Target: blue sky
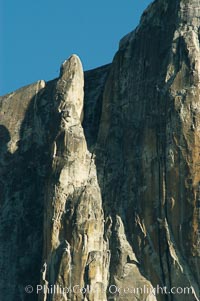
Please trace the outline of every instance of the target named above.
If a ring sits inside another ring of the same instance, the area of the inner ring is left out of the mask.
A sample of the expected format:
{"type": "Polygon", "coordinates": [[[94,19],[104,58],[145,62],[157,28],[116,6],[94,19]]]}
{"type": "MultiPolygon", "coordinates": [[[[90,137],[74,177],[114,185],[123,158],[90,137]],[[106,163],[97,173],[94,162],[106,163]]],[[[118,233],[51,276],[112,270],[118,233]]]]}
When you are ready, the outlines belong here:
{"type": "Polygon", "coordinates": [[[136,27],[143,11],[151,1],[149,0],[103,0],[99,1],[91,0],[21,0],[16,1],[10,0],[0,0],[0,38],[1,42],[0,53],[0,95],[16,90],[16,89],[41,79],[48,80],[52,79],[58,76],[61,63],[72,54],[75,53],[80,56],[85,71],[102,65],[111,62],[114,55],[117,50],[119,41],[122,37],[136,27]]]}

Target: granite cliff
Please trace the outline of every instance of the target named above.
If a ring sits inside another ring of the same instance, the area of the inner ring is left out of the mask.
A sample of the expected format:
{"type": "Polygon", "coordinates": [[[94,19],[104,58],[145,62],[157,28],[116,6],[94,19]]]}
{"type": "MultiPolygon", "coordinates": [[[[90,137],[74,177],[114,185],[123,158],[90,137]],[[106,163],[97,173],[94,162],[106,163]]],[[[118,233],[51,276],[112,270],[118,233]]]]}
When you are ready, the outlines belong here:
{"type": "Polygon", "coordinates": [[[62,64],[59,77],[49,82],[39,81],[0,98],[0,299],[6,301],[64,301],[105,301],[109,300],[132,301],[200,301],[200,96],[200,0],[157,0],[152,3],[143,14],[139,26],[120,41],[119,49],[111,64],[84,73],[79,58],[74,55],[62,64]]]}

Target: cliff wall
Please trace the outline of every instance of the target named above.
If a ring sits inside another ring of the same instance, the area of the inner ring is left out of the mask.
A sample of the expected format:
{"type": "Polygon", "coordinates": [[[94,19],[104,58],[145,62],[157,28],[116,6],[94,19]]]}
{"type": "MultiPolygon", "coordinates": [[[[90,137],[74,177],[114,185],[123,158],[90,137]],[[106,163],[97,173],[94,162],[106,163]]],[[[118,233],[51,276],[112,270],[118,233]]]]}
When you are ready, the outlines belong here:
{"type": "Polygon", "coordinates": [[[200,79],[200,51],[199,46],[200,0],[183,1],[157,0],[152,3],[143,14],[139,26],[120,41],[119,49],[111,64],[83,73],[80,59],[74,55],[62,64],[59,77],[49,82],[39,81],[0,98],[0,294],[4,301],[20,300],[60,301],[64,300],[79,301],[105,301],[109,300],[132,301],[136,300],[145,301],[192,301],[200,299],[200,101],[199,97],[200,79]],[[52,293],[54,287],[61,289],[52,293]]]}

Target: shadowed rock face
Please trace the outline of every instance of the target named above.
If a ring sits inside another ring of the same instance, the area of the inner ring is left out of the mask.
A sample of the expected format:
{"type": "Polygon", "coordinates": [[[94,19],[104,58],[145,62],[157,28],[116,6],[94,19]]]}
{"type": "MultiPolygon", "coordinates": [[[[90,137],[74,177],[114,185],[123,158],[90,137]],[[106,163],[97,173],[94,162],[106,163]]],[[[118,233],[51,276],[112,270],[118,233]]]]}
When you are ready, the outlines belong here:
{"type": "Polygon", "coordinates": [[[152,3],[144,13],[137,29],[123,38],[112,64],[83,73],[80,59],[74,55],[62,64],[59,78],[47,83],[40,81],[0,98],[0,296],[5,301],[20,300],[60,301],[64,300],[79,301],[104,301],[108,300],[139,301],[190,301],[199,300],[200,282],[200,105],[199,93],[200,77],[199,27],[200,1],[175,1],[159,0],[152,3]],[[31,294],[26,293],[24,287],[31,284],[35,291],[31,294]],[[47,288],[37,294],[35,287],[39,284],[47,288]],[[161,287],[169,291],[173,288],[172,294],[165,294],[161,287]],[[150,291],[157,286],[156,296],[150,291]]]}
{"type": "Polygon", "coordinates": [[[84,106],[84,115],[83,126],[88,147],[92,151],[96,144],[98,134],[102,108],[102,104],[104,88],[105,84],[111,65],[106,65],[99,68],[85,72],[84,81],[84,99],[85,97],[84,106]]]}

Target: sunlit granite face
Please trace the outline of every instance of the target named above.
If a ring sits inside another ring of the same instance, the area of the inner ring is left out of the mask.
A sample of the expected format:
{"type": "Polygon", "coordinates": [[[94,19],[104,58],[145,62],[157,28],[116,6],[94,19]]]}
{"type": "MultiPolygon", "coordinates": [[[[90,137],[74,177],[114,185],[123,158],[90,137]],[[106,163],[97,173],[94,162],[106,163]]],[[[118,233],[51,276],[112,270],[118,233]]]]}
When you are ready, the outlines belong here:
{"type": "Polygon", "coordinates": [[[158,0],[149,5],[136,29],[121,40],[119,48],[111,64],[84,73],[79,59],[75,54],[62,64],[59,78],[49,82],[39,81],[0,98],[0,293],[5,301],[19,300],[60,301],[66,300],[77,301],[132,301],[136,300],[145,301],[199,301],[200,265],[200,101],[199,97],[200,73],[199,26],[200,1],[170,1],[158,0]]]}

